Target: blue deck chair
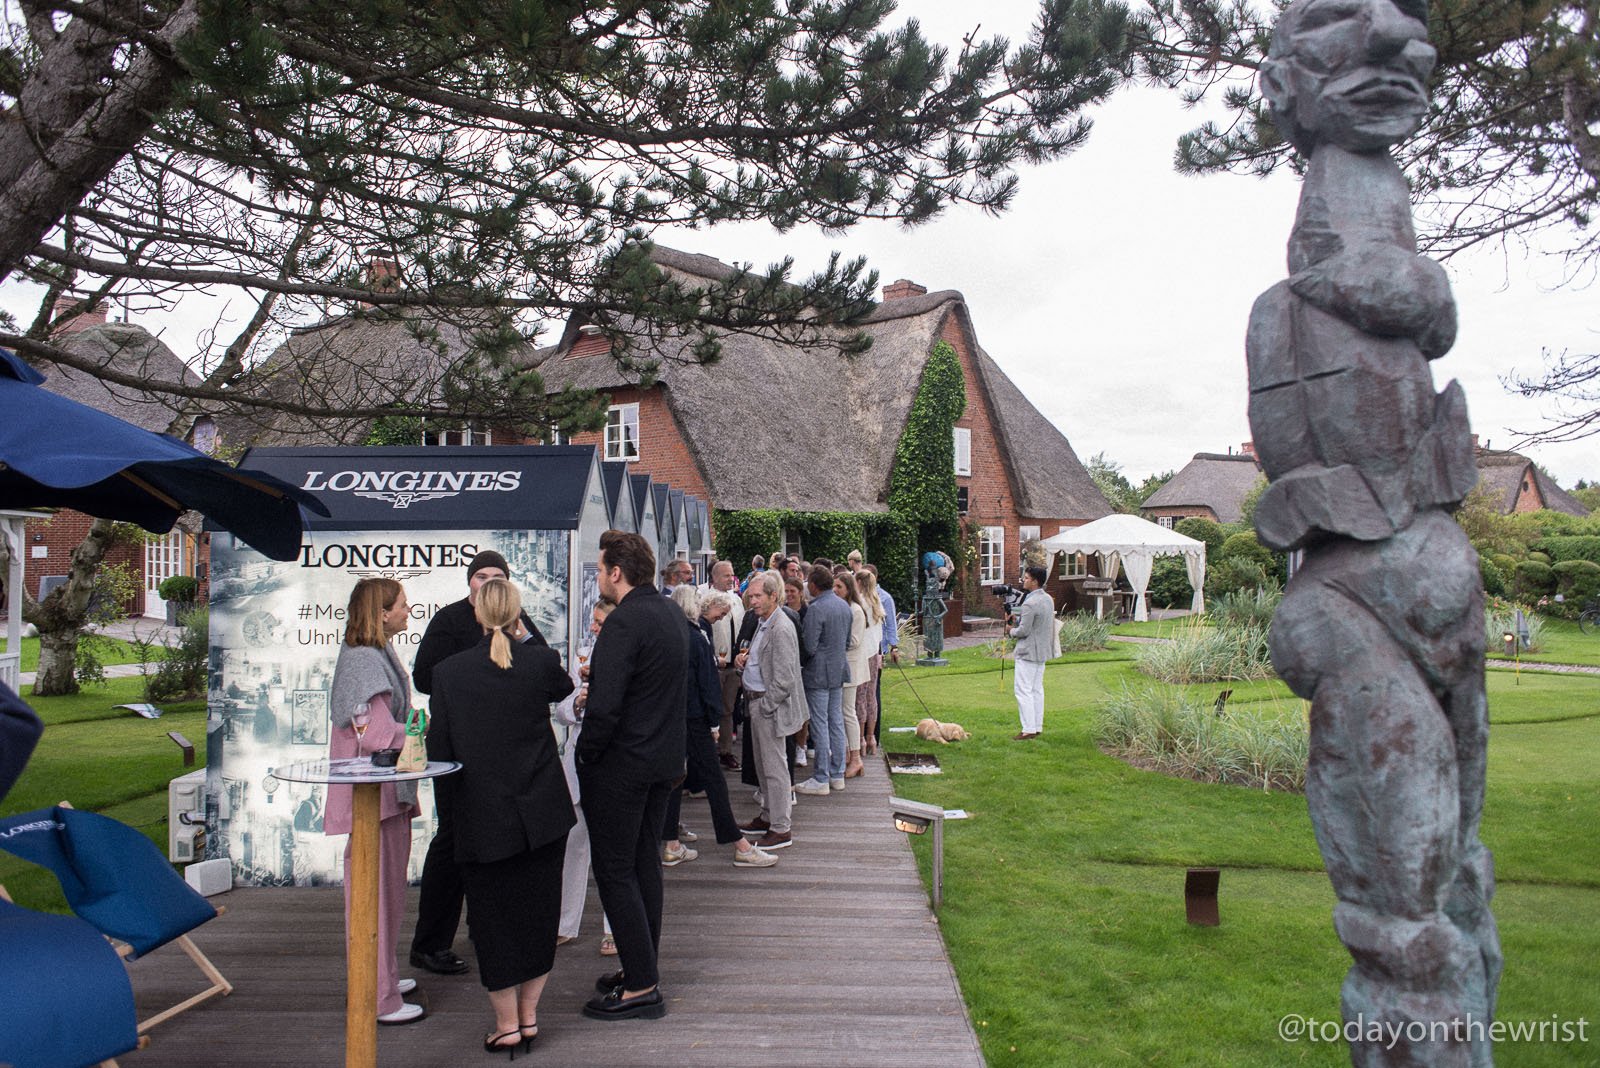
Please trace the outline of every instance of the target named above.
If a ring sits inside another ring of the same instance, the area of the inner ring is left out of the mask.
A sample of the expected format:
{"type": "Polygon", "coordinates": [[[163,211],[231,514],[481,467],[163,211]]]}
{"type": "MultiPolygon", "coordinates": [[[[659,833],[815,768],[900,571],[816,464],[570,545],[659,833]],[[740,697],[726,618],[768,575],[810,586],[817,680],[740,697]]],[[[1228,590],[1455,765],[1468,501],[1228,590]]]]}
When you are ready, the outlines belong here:
{"type": "Polygon", "coordinates": [[[206,990],[137,1024],[139,1034],[211,997],[231,993],[232,987],[188,937],[187,933],[221,913],[181,878],[145,835],[111,818],[61,805],[0,820],[0,849],[53,871],[73,912],[118,945],[116,951],[129,961],[169,942],[177,942],[211,983],[206,990]]]}
{"type": "Polygon", "coordinates": [[[103,1063],[140,1045],[129,975],[115,950],[89,923],[71,917],[40,914],[0,898],[0,1013],[0,1062],[19,1068],[76,1068],[103,1063]]]}

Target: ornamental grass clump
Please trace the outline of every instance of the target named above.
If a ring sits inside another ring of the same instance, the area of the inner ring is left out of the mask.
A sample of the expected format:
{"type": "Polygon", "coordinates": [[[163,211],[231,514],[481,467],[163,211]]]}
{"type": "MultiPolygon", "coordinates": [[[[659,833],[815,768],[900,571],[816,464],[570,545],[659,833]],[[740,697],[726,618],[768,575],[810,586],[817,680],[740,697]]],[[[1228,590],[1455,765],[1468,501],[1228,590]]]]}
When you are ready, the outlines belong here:
{"type": "Polygon", "coordinates": [[[1087,613],[1079,612],[1064,616],[1059,622],[1060,643],[1063,652],[1078,652],[1102,650],[1108,648],[1111,625],[1110,621],[1087,613]]]}
{"type": "Polygon", "coordinates": [[[1255,588],[1237,590],[1217,596],[1208,603],[1207,610],[1213,624],[1218,627],[1259,626],[1263,628],[1268,627],[1283,597],[1282,587],[1269,579],[1264,585],[1255,588]]]}
{"type": "MultiPolygon", "coordinates": [[[[1485,609],[1485,634],[1487,651],[1490,656],[1503,655],[1505,650],[1504,634],[1509,633],[1517,634],[1516,617],[1518,606],[1493,597],[1485,609]]],[[[1544,620],[1535,610],[1523,609],[1523,616],[1529,637],[1529,644],[1522,652],[1540,652],[1543,647],[1544,620]]]]}
{"type": "Polygon", "coordinates": [[[1265,702],[1217,711],[1170,687],[1125,687],[1098,706],[1093,729],[1100,750],[1138,766],[1202,782],[1240,785],[1269,790],[1303,792],[1309,751],[1308,721],[1299,703],[1265,702]]]}
{"type": "Polygon", "coordinates": [[[1141,645],[1136,654],[1136,664],[1140,671],[1164,682],[1179,684],[1262,679],[1274,677],[1268,650],[1268,625],[1249,622],[1243,625],[1211,627],[1193,626],[1180,629],[1169,642],[1141,645]]]}

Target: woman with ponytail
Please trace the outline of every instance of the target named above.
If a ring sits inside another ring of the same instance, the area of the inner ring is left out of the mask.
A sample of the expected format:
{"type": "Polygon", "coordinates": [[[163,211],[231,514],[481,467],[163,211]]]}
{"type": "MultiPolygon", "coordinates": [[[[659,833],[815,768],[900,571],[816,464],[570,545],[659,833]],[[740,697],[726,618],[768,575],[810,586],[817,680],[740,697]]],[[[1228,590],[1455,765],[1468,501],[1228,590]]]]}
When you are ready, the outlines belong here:
{"type": "Polygon", "coordinates": [[[519,590],[507,580],[493,579],[480,586],[474,612],[485,636],[479,645],[441,661],[434,670],[428,745],[430,759],[461,761],[462,772],[435,781],[455,812],[455,856],[465,885],[469,932],[495,1021],[483,1041],[485,1050],[513,1052],[537,1038],[537,1005],[554,957],[560,911],[563,861],[574,812],[549,715],[549,705],[569,695],[574,685],[552,649],[524,643],[519,590]]]}

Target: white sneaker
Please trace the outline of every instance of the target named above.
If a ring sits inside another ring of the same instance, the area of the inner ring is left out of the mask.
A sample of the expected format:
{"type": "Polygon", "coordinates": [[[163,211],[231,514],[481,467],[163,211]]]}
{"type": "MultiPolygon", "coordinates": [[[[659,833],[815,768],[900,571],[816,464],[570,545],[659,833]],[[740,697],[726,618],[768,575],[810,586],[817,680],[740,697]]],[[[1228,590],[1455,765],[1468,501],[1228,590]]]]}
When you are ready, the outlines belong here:
{"type": "Polygon", "coordinates": [[[762,798],[762,793],[758,788],[752,791],[753,801],[759,806],[763,805],[762,798]]]}
{"type": "Polygon", "coordinates": [[[417,981],[413,978],[401,978],[397,984],[398,992],[402,995],[408,994],[415,990],[417,986],[417,981]]]}
{"type": "Polygon", "coordinates": [[[845,780],[841,778],[830,780],[830,789],[834,792],[842,792],[845,788],[845,780]]]}
{"type": "Polygon", "coordinates": [[[675,866],[680,863],[697,859],[699,852],[691,847],[681,845],[678,849],[674,850],[669,847],[663,848],[662,863],[665,867],[675,866]]]}
{"type": "Polygon", "coordinates": [[[808,762],[807,751],[803,749],[797,749],[795,759],[796,766],[806,766],[808,762]]]}
{"type": "Polygon", "coordinates": [[[376,1019],[378,1023],[384,1025],[397,1025],[409,1023],[422,1019],[425,1015],[425,1009],[420,1005],[409,1003],[403,1003],[401,1008],[391,1013],[379,1015],[376,1019]]]}
{"type": "Polygon", "coordinates": [[[821,782],[811,779],[795,784],[794,789],[795,794],[817,796],[827,796],[830,792],[830,785],[826,782],[821,782]]]}
{"type": "Polygon", "coordinates": [[[735,867],[769,867],[777,864],[779,858],[754,847],[744,852],[735,852],[734,862],[735,867]]]}

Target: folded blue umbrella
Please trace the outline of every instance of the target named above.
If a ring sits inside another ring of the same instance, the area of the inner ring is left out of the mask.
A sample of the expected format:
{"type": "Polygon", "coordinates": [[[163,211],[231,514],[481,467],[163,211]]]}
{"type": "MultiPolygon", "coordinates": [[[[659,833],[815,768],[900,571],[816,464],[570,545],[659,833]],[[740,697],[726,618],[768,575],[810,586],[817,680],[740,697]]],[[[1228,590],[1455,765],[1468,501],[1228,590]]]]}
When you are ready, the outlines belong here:
{"type": "Polygon", "coordinates": [[[303,533],[302,505],[323,516],[329,512],[314,496],[270,474],[228,466],[171,437],[149,431],[39,387],[45,377],[11,351],[0,348],[0,508],[67,507],[102,518],[132,522],[157,534],[169,531],[183,511],[196,510],[274,560],[292,560],[298,555],[303,533]]]}

